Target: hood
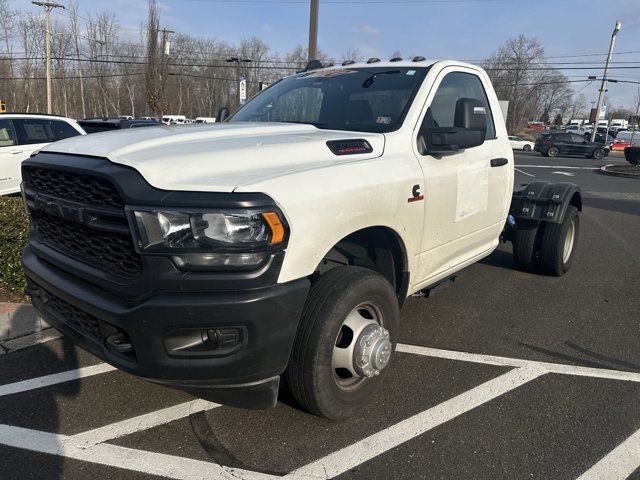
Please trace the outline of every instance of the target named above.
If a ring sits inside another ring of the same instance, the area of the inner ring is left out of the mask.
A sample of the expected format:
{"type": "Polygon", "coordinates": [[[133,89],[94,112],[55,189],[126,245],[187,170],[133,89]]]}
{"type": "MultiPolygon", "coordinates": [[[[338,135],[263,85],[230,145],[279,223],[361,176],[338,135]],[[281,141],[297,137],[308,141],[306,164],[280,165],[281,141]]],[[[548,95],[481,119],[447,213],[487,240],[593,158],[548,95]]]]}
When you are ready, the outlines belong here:
{"type": "Polygon", "coordinates": [[[230,192],[241,186],[247,186],[259,181],[303,170],[325,167],[334,164],[378,157],[382,155],[384,148],[384,134],[321,130],[311,125],[275,123],[230,123],[164,127],[149,127],[107,132],[74,137],[48,145],[43,151],[103,157],[113,162],[131,167],[139,171],[150,184],[157,188],[169,190],[214,191],[230,192]],[[366,139],[374,150],[370,153],[339,156],[334,155],[325,142],[332,140],[345,140],[366,139]]]}

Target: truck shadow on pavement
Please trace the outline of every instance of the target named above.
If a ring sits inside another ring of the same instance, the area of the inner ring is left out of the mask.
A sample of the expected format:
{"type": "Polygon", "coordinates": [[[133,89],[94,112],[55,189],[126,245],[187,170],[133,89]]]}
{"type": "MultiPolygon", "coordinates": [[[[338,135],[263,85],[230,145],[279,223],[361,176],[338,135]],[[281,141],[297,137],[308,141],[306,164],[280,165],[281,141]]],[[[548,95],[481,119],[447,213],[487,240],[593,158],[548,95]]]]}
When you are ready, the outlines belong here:
{"type": "Polygon", "coordinates": [[[640,202],[631,200],[618,200],[589,197],[585,196],[583,199],[583,205],[587,207],[596,209],[622,213],[633,215],[640,216],[640,202]]]}
{"type": "MultiPolygon", "coordinates": [[[[61,422],[58,404],[62,398],[73,398],[78,396],[80,391],[80,381],[69,381],[50,387],[38,388],[24,392],[12,394],[0,398],[0,424],[12,425],[55,434],[60,432],[61,422]]],[[[64,457],[57,454],[63,450],[63,444],[56,438],[51,436],[35,445],[37,453],[0,444],[2,461],[0,467],[0,478],[41,479],[57,480],[65,478],[64,469],[64,457]],[[45,461],[31,461],[34,457],[47,456],[45,461]]],[[[6,354],[0,361],[13,364],[12,360],[20,360],[19,356],[28,355],[29,362],[19,362],[18,371],[20,366],[36,360],[42,372],[60,372],[80,368],[76,350],[70,341],[63,338],[62,348],[55,352],[50,343],[39,344],[26,349],[6,354]]],[[[19,381],[42,376],[31,371],[20,372],[14,376],[19,381]]]]}
{"type": "Polygon", "coordinates": [[[620,359],[600,354],[569,341],[565,341],[564,345],[578,353],[593,359],[592,360],[569,354],[556,351],[522,342],[518,342],[519,345],[535,352],[544,354],[553,358],[587,367],[612,370],[631,371],[640,372],[640,365],[620,359]]]}

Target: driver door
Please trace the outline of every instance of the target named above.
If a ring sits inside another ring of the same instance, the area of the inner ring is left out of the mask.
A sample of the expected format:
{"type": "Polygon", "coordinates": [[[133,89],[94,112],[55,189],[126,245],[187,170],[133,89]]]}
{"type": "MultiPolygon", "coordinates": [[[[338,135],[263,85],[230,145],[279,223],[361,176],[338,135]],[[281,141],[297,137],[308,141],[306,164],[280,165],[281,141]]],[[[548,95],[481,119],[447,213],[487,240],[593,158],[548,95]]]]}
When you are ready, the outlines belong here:
{"type": "Polygon", "coordinates": [[[443,70],[428,97],[422,121],[416,130],[416,142],[419,141],[419,132],[430,125],[434,127],[453,127],[457,101],[463,97],[479,101],[486,109],[487,127],[484,144],[474,147],[443,155],[421,154],[420,149],[414,148],[415,153],[423,169],[425,206],[423,238],[417,280],[423,287],[485,253],[496,246],[499,234],[503,227],[511,195],[512,182],[511,173],[512,154],[507,142],[497,140],[494,119],[492,109],[482,81],[475,71],[457,67],[443,70]]]}

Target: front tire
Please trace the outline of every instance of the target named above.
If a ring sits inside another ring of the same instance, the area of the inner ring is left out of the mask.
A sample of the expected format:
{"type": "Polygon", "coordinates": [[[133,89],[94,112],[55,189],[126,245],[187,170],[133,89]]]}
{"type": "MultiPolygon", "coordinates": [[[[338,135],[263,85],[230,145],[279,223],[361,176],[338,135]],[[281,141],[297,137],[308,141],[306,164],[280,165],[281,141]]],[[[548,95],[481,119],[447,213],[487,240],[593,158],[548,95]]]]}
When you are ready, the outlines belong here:
{"type": "Polygon", "coordinates": [[[526,143],[523,147],[523,151],[527,152],[531,151],[531,146],[527,144],[526,143]]]}
{"type": "Polygon", "coordinates": [[[547,224],[541,241],[541,267],[543,272],[549,275],[558,276],[564,275],[569,269],[573,261],[574,256],[578,241],[580,222],[578,209],[574,206],[570,205],[567,210],[562,224],[551,223],[547,224]]]}
{"type": "Polygon", "coordinates": [[[285,376],[293,397],[302,408],[310,413],[333,420],[341,420],[352,416],[369,402],[381,386],[387,370],[388,362],[397,341],[399,326],[399,304],[393,288],[386,279],[374,271],[358,267],[346,266],[330,270],[313,283],[305,305],[285,376]],[[381,337],[366,337],[367,342],[373,338],[383,342],[384,331],[388,333],[383,360],[384,365],[372,376],[365,376],[356,364],[344,365],[345,359],[363,358],[358,354],[347,355],[342,350],[359,348],[353,342],[364,339],[365,331],[377,330],[375,323],[379,324],[381,337]],[[361,333],[354,335],[353,329],[361,333]]]}
{"type": "Polygon", "coordinates": [[[592,158],[600,160],[601,159],[605,157],[605,151],[602,149],[597,149],[593,151],[592,158]]]}

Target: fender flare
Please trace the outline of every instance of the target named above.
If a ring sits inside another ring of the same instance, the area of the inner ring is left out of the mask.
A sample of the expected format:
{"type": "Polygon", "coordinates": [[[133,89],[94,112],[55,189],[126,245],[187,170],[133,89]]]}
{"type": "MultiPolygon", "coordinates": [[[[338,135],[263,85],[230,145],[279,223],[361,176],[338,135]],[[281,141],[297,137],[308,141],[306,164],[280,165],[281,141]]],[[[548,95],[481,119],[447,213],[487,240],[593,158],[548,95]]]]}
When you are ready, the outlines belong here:
{"type": "Polygon", "coordinates": [[[550,223],[562,223],[569,205],[574,205],[582,212],[582,197],[580,188],[577,184],[569,182],[552,182],[536,181],[514,190],[509,214],[516,219],[536,221],[550,223]]]}

